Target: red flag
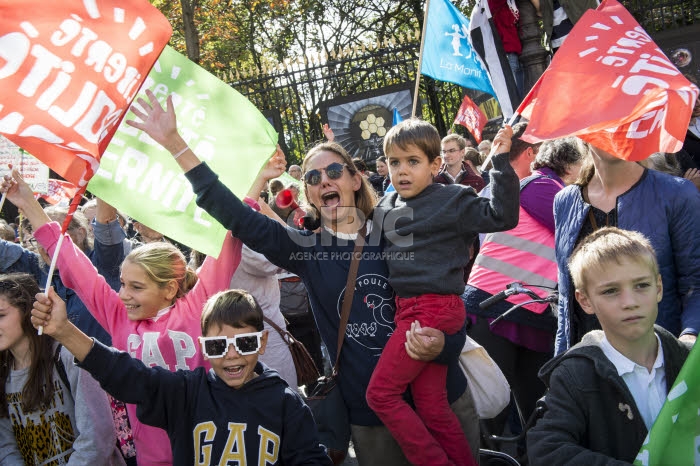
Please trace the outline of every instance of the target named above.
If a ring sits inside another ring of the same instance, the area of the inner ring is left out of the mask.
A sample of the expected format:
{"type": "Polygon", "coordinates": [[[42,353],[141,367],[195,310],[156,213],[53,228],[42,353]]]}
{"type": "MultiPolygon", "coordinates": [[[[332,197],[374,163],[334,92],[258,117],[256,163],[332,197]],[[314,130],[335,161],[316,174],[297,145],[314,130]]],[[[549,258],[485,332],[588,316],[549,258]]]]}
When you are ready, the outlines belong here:
{"type": "Polygon", "coordinates": [[[530,120],[523,139],[533,142],[569,136],[576,136],[619,158],[635,161],[642,160],[655,152],[676,152],[681,149],[698,91],[668,59],[626,9],[617,0],[604,0],[596,10],[588,10],[576,24],[544,73],[520,106],[518,112],[530,120]]]}
{"type": "Polygon", "coordinates": [[[43,199],[52,205],[61,204],[68,205],[73,197],[75,197],[78,188],[71,183],[66,181],[53,179],[48,179],[48,188],[47,193],[35,193],[35,197],[43,199]]]}
{"type": "Polygon", "coordinates": [[[81,187],[97,170],[101,155],[106,148],[130,104],[172,33],[170,25],[165,17],[146,0],[104,0],[48,2],[44,0],[7,0],[0,3],[0,133],[44,162],[63,177],[81,187]]]}
{"type": "Polygon", "coordinates": [[[465,95],[453,124],[459,124],[467,128],[474,137],[479,144],[482,139],[482,132],[488,120],[486,116],[476,104],[466,95],[465,95]]]}

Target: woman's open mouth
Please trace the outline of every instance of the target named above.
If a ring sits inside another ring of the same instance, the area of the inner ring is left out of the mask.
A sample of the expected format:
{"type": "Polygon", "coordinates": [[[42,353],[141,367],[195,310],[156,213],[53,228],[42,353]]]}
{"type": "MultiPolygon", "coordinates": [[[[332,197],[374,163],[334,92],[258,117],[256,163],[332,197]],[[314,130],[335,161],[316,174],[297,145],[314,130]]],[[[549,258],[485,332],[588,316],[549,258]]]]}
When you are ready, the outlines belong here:
{"type": "Polygon", "coordinates": [[[329,192],[322,195],[321,198],[324,207],[337,207],[340,203],[340,195],[336,192],[329,192]]]}

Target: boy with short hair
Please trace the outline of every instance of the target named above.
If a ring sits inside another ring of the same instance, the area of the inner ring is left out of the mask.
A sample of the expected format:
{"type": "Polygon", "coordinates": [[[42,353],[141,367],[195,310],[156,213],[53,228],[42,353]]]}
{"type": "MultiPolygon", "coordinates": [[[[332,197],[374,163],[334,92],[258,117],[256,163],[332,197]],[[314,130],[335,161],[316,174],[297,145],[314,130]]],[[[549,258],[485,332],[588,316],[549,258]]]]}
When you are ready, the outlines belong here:
{"type": "Polygon", "coordinates": [[[384,195],[373,213],[372,234],[382,231],[389,272],[389,282],[397,294],[395,319],[396,329],[385,346],[368,386],[367,401],[398,442],[409,462],[419,465],[475,465],[470,447],[455,416],[449,408],[445,386],[447,365],[414,360],[405,352],[406,335],[414,322],[449,333],[455,333],[463,327],[466,317],[465,308],[460,296],[464,289],[463,270],[469,259],[469,249],[479,232],[491,232],[511,229],[518,224],[519,188],[518,179],[508,160],[512,130],[508,127],[501,129],[493,142],[499,144],[492,173],[493,199],[479,198],[473,188],[457,184],[445,185],[432,182],[440,167],[441,139],[437,130],[430,124],[415,118],[398,123],[384,137],[384,148],[392,183],[397,192],[384,195]],[[402,397],[409,384],[416,411],[412,409],[402,397]]]}
{"type": "Polygon", "coordinates": [[[581,342],[545,365],[539,375],[549,388],[546,398],[547,411],[527,436],[528,455],[532,464],[577,464],[589,466],[599,464],[625,464],[633,462],[666,397],[689,353],[689,345],[679,341],[663,328],[654,325],[663,291],[655,253],[649,241],[640,233],[607,226],[594,232],[584,239],[571,256],[568,263],[576,291],[576,298],[585,312],[597,316],[602,328],[586,334],[581,342]]]}
{"type": "Polygon", "coordinates": [[[241,290],[227,290],[212,296],[206,304],[201,316],[202,336],[200,340],[202,350],[212,369],[208,371],[202,366],[192,371],[171,372],[159,367],[150,368],[125,353],[107,347],[85,335],[66,318],[65,305],[51,288],[48,295],[38,294],[32,313],[32,322],[35,326],[44,325],[44,331],[65,346],[88,372],[115,398],[138,405],[136,414],[143,423],[165,429],[170,439],[175,465],[203,465],[228,464],[232,460],[239,464],[332,465],[320,442],[311,412],[299,395],[282,380],[277,373],[258,361],[258,354],[264,354],[268,333],[264,330],[262,310],[251,295],[241,290]]]}

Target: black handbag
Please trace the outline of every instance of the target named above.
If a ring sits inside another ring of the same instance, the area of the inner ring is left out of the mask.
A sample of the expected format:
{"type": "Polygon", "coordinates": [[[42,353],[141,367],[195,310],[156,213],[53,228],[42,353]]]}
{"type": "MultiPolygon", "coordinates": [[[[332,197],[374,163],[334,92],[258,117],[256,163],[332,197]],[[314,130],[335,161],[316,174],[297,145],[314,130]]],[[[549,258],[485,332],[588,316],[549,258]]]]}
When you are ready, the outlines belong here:
{"type": "Polygon", "coordinates": [[[352,303],[361,252],[364,246],[364,238],[367,230],[364,225],[358,233],[348,275],[343,301],[338,332],[337,349],[335,362],[331,375],[326,377],[321,377],[306,401],[312,411],[317,427],[321,443],[326,446],[328,455],[335,465],[342,464],[347,454],[351,433],[349,415],[341,391],[337,386],[338,364],[352,303]]]}

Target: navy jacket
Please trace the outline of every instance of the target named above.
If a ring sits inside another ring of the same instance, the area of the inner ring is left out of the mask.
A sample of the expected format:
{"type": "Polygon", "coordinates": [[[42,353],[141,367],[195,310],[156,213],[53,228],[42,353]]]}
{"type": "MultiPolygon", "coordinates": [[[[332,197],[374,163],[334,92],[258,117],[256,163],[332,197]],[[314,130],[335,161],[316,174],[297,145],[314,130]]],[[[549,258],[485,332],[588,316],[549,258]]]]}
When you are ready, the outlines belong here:
{"type": "MultiPolygon", "coordinates": [[[[658,324],[677,336],[683,333],[697,334],[700,329],[700,235],[700,193],[690,181],[646,169],[637,184],[617,198],[617,228],[641,232],[649,239],[656,252],[663,284],[663,298],[659,305],[658,324]]],[[[567,262],[573,251],[582,226],[586,220],[590,205],[583,200],[581,186],[571,185],[558,193],[554,201],[555,225],[555,243],[559,282],[559,320],[554,354],[560,354],[576,342],[572,340],[570,311],[573,307],[574,294],[573,283],[568,272],[567,262]]]]}
{"type": "Polygon", "coordinates": [[[232,463],[236,457],[239,464],[318,465],[328,466],[332,464],[319,440],[313,416],[297,392],[287,385],[276,372],[259,362],[255,370],[260,375],[237,389],[230,388],[210,370],[200,367],[192,371],[171,372],[160,367],[149,368],[128,354],[95,342],[93,348],[81,364],[101,385],[106,391],[124,402],[137,404],[137,417],[144,423],[166,430],[171,443],[174,465],[208,464],[230,464],[223,459],[226,455],[232,463]]]}

